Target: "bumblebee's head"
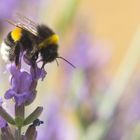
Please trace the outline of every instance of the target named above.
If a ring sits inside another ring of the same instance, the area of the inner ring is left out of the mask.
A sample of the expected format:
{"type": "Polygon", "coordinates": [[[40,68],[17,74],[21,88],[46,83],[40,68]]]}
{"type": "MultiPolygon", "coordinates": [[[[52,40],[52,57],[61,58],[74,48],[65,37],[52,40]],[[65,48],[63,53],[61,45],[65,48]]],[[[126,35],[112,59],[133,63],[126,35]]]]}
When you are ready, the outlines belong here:
{"type": "Polygon", "coordinates": [[[54,34],[49,37],[45,39],[40,43],[38,47],[39,47],[40,50],[46,48],[50,46],[58,46],[58,43],[59,39],[58,35],[54,34]]]}
{"type": "Polygon", "coordinates": [[[58,48],[58,39],[59,41],[58,35],[54,34],[52,35],[51,36],[47,38],[39,44],[39,50],[41,53],[42,58],[43,62],[43,65],[47,64],[46,63],[54,61],[58,56],[58,50],[57,52],[58,48]]]}
{"type": "Polygon", "coordinates": [[[39,46],[38,46],[40,50],[49,46],[50,45],[54,44],[57,45],[59,40],[58,34],[57,36],[48,26],[44,25],[40,25],[38,26],[37,27],[38,34],[39,40],[39,46]]]}
{"type": "Polygon", "coordinates": [[[55,60],[56,60],[56,61],[58,65],[57,58],[58,58],[62,59],[68,63],[73,67],[75,68],[76,67],[69,62],[69,61],[62,57],[58,55],[58,43],[59,39],[58,35],[55,34],[51,29],[44,25],[40,25],[42,26],[38,26],[38,34],[40,39],[40,43],[38,44],[38,48],[41,53],[41,55],[43,63],[42,68],[44,67],[46,63],[51,62],[55,60]]]}
{"type": "Polygon", "coordinates": [[[57,59],[55,58],[58,58],[58,50],[57,52],[58,48],[58,45],[56,44],[52,44],[48,45],[46,48],[42,48],[40,51],[40,52],[42,59],[43,63],[42,68],[43,68],[45,64],[53,61],[57,59]]]}

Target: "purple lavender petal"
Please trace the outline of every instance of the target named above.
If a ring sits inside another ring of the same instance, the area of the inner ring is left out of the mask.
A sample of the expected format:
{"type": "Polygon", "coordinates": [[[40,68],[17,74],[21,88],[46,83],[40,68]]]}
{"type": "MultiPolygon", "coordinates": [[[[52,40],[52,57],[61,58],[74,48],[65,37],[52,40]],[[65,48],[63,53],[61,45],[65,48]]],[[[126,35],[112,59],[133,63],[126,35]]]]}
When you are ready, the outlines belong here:
{"type": "Polygon", "coordinates": [[[25,105],[28,105],[32,103],[36,97],[36,95],[37,91],[35,89],[34,93],[33,91],[29,97],[28,95],[28,99],[25,101],[25,105]]]}
{"type": "Polygon", "coordinates": [[[20,105],[23,103],[27,102],[25,101],[30,101],[31,99],[32,97],[33,99],[33,93],[29,92],[22,92],[24,93],[20,94],[15,93],[14,98],[17,104],[20,105]]]}
{"type": "Polygon", "coordinates": [[[36,80],[40,79],[43,80],[45,78],[46,74],[47,74],[45,70],[40,68],[36,65],[35,69],[32,68],[32,66],[30,71],[32,75],[32,77],[38,79],[36,80]]]}
{"type": "Polygon", "coordinates": [[[20,75],[14,76],[12,77],[11,82],[12,88],[15,92],[20,93],[23,91],[28,90],[29,90],[29,88],[31,84],[32,80],[30,76],[27,72],[20,72],[20,75]]]}
{"type": "Polygon", "coordinates": [[[7,68],[8,71],[14,76],[15,76],[19,77],[20,73],[20,69],[18,69],[14,63],[10,63],[12,64],[7,64],[6,68],[7,68]]]}
{"type": "Polygon", "coordinates": [[[31,75],[26,72],[21,72],[20,78],[20,82],[19,91],[21,92],[28,91],[30,87],[33,80],[32,79],[31,75]]]}
{"type": "Polygon", "coordinates": [[[11,89],[9,89],[5,94],[5,96],[4,94],[5,99],[10,99],[15,95],[15,91],[11,89]]]}
{"type": "Polygon", "coordinates": [[[0,128],[3,128],[7,126],[7,122],[0,116],[0,128]]]}

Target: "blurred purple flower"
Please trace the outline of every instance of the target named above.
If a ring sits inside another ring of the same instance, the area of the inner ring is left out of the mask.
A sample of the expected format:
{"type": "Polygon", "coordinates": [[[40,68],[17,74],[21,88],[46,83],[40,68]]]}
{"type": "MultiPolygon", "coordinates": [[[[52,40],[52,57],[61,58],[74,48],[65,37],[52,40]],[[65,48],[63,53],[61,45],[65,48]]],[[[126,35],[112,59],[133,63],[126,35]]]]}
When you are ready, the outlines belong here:
{"type": "Polygon", "coordinates": [[[40,133],[39,136],[40,134],[39,138],[41,137],[46,139],[44,140],[63,140],[64,132],[63,134],[64,130],[63,128],[64,122],[62,120],[61,116],[60,118],[60,114],[61,110],[60,112],[61,105],[60,105],[61,103],[57,100],[55,99],[57,98],[53,98],[53,101],[51,101],[49,107],[48,106],[47,117],[47,127],[45,129],[47,130],[43,131],[43,132],[42,136],[40,133]],[[47,132],[47,136],[46,134],[47,132]]]}
{"type": "Polygon", "coordinates": [[[17,6],[18,8],[19,2],[18,0],[1,0],[0,3],[0,19],[9,18],[14,10],[16,9],[17,6]]]}
{"type": "Polygon", "coordinates": [[[104,44],[100,43],[102,42],[97,42],[97,41],[93,43],[93,38],[88,33],[82,32],[81,30],[77,32],[76,39],[73,46],[74,46],[72,52],[70,54],[70,59],[73,64],[78,68],[87,69],[85,68],[90,68],[99,69],[105,65],[108,61],[110,57],[110,53],[108,49],[107,51],[105,47],[104,49],[104,44]]]}
{"type": "Polygon", "coordinates": [[[34,70],[31,66],[31,73],[27,73],[26,71],[19,69],[13,64],[9,64],[11,65],[8,65],[8,68],[12,76],[11,77],[11,87],[5,94],[5,98],[8,99],[14,98],[16,103],[19,105],[23,104],[21,103],[31,102],[33,101],[36,95],[36,90],[37,82],[39,78],[43,79],[45,76],[45,71],[40,69],[41,68],[36,67],[34,70]]]}
{"type": "Polygon", "coordinates": [[[63,104],[61,100],[60,102],[61,98],[60,100],[56,97],[54,97],[54,96],[50,98],[50,103],[48,103],[47,114],[44,116],[47,116],[47,124],[46,128],[44,125],[45,128],[42,128],[43,131],[39,131],[38,135],[38,139],[53,140],[71,140],[75,139],[73,138],[75,134],[73,133],[75,133],[75,129],[71,128],[62,112],[63,104]]]}

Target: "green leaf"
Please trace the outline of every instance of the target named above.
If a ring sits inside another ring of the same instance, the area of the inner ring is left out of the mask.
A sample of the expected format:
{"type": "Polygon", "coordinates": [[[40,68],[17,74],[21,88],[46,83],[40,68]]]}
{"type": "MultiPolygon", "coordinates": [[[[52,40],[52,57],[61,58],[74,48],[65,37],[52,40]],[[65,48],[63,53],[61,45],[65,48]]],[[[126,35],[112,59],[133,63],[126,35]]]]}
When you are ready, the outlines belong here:
{"type": "Polygon", "coordinates": [[[0,107],[0,116],[1,116],[9,123],[13,125],[15,125],[15,122],[12,116],[8,113],[6,111],[3,107],[0,107]]]}
{"type": "Polygon", "coordinates": [[[20,128],[23,126],[24,120],[22,117],[17,117],[15,119],[16,125],[19,129],[20,128]]]}
{"type": "Polygon", "coordinates": [[[37,107],[24,121],[24,125],[27,125],[31,123],[38,118],[41,114],[43,110],[43,107],[37,107]]]}

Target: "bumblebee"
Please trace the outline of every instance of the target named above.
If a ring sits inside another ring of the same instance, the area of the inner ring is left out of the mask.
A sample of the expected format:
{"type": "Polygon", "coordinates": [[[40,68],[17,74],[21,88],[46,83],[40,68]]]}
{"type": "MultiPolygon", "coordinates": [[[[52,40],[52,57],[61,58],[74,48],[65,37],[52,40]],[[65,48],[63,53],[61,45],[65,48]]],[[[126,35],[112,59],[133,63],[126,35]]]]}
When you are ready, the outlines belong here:
{"type": "Polygon", "coordinates": [[[58,58],[62,59],[68,63],[73,67],[76,67],[64,58],[58,55],[58,43],[59,39],[58,35],[54,33],[54,31],[47,26],[45,25],[38,25],[26,17],[18,14],[18,21],[7,20],[7,22],[15,26],[15,29],[8,33],[7,37],[4,40],[1,45],[1,47],[0,51],[3,59],[6,61],[8,60],[15,63],[17,67],[20,63],[20,56],[23,55],[24,55],[26,59],[30,61],[32,66],[34,67],[39,57],[40,55],[41,57],[40,61],[42,61],[42,67],[40,68],[44,68],[45,64],[46,64],[55,60],[58,64],[57,59],[58,58]]]}

